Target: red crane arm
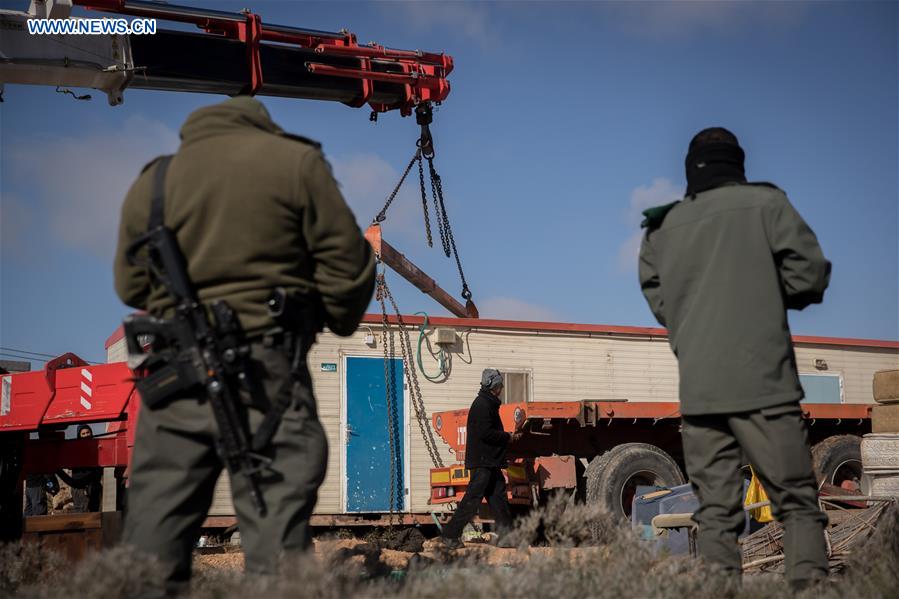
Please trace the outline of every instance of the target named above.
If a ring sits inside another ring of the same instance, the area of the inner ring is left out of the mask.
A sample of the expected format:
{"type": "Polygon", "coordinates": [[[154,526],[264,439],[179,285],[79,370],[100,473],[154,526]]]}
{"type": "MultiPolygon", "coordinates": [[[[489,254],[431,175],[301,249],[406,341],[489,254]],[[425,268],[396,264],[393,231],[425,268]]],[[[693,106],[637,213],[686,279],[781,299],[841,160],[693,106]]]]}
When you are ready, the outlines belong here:
{"type": "Polygon", "coordinates": [[[249,11],[234,13],[136,0],[73,0],[73,4],[87,9],[118,14],[193,24],[213,36],[245,44],[248,70],[247,85],[243,92],[250,94],[265,93],[262,48],[265,42],[312,50],[317,60],[304,60],[305,69],[311,74],[359,80],[360,92],[350,103],[355,106],[370,105],[376,113],[397,109],[406,117],[416,105],[423,102],[440,102],[448,96],[450,87],[447,77],[453,68],[453,57],[440,53],[391,49],[377,44],[359,45],[355,34],[347,31],[329,32],[263,23],[260,16],[249,11]],[[400,89],[388,100],[376,97],[375,82],[394,84],[400,89]]]}

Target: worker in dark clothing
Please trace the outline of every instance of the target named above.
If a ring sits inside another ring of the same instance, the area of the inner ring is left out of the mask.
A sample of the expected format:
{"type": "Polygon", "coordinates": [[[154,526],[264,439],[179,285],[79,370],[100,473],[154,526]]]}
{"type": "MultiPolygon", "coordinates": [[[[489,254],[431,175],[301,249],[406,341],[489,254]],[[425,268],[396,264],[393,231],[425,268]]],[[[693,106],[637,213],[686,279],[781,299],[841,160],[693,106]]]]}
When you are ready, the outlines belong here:
{"type": "Polygon", "coordinates": [[[59,491],[59,484],[57,479],[54,475],[36,474],[28,474],[25,480],[25,505],[24,516],[39,516],[49,514],[48,503],[48,495],[55,496],[59,491]]]}
{"type": "MultiPolygon", "coordinates": [[[[85,467],[83,468],[73,468],[71,476],[62,470],[56,473],[60,479],[71,487],[74,513],[98,512],[101,508],[101,496],[102,467],[85,467]]],[[[89,425],[80,425],[77,430],[77,438],[82,439],[89,439],[93,437],[93,432],[89,425]]]]}
{"type": "MultiPolygon", "coordinates": [[[[58,479],[53,474],[27,474],[25,478],[25,503],[24,516],[36,516],[47,515],[49,512],[47,495],[55,496],[59,490],[59,486],[58,479]]],[[[40,432],[37,432],[37,439],[41,438],[40,432]]]]}
{"type": "Polygon", "coordinates": [[[466,434],[465,467],[470,470],[469,484],[464,495],[450,521],[443,527],[442,541],[449,548],[462,547],[461,538],[463,529],[477,513],[482,500],[486,498],[495,518],[496,528],[500,536],[500,545],[504,545],[503,536],[512,528],[512,520],[506,495],[506,486],[502,468],[506,466],[506,447],[521,436],[520,432],[511,433],[504,431],[499,412],[504,381],[500,371],[489,368],[483,371],[480,389],[468,412],[466,434]]]}
{"type": "Polygon", "coordinates": [[[701,503],[697,513],[699,554],[739,575],[742,561],[736,538],[744,526],[741,466],[745,454],[771,500],[773,515],[785,526],[785,568],[788,581],[799,590],[827,575],[828,565],[823,530],[828,520],[819,507],[807,431],[799,406],[802,394],[786,311],[821,302],[830,277],[831,265],[825,258],[813,232],[792,205],[783,191],[769,183],[747,183],[744,173],[744,154],[733,134],[722,127],[703,130],[692,139],[686,159],[687,190],[684,200],[644,211],[646,232],[640,250],[639,275],[642,290],[656,319],[668,329],[670,345],[678,360],[685,464],[701,503]]]}
{"type": "MultiPolygon", "coordinates": [[[[188,275],[202,303],[223,300],[235,311],[250,349],[250,368],[258,374],[252,398],[243,388],[239,391],[247,434],[252,437],[286,388],[289,401],[271,439],[259,453],[271,461],[258,481],[267,514],[257,513],[247,476],[234,477],[230,482],[248,572],[275,573],[281,553],[306,551],[312,542],[309,522],[325,472],[328,451],[305,361],[298,358],[315,338],[305,330],[326,326],[335,334],[345,336],[354,333],[374,291],[375,267],[373,255],[341,193],[317,142],[286,133],[274,123],[263,104],[246,95],[193,111],[180,130],[181,146],[170,162],[162,186],[164,225],[172,229],[186,259],[188,275]],[[299,331],[272,316],[266,302],[278,288],[317,315],[299,331]]],[[[202,396],[175,399],[154,410],[142,404],[137,426],[123,541],[157,557],[165,570],[169,592],[183,591],[191,573],[191,552],[209,508],[223,464],[216,450],[218,427],[208,401],[202,396]]],[[[164,287],[151,278],[146,268],[130,264],[125,252],[133,241],[147,232],[157,169],[168,163],[157,160],[146,166],[124,199],[115,268],[115,289],[125,304],[163,318],[172,316],[172,302],[164,287]]]]}

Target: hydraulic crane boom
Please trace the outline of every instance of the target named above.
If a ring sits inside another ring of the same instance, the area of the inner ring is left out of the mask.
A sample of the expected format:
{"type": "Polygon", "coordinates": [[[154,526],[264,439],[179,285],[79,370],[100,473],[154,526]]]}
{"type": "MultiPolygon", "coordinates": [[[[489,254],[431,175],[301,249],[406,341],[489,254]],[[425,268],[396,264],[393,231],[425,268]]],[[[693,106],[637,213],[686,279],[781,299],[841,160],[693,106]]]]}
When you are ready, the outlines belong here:
{"type": "Polygon", "coordinates": [[[33,0],[27,12],[0,11],[0,27],[5,32],[0,40],[0,84],[12,83],[88,87],[106,92],[111,105],[121,104],[125,88],[225,94],[265,95],[341,102],[356,108],[368,104],[375,114],[395,109],[408,116],[416,104],[443,101],[451,91],[447,77],[453,68],[452,57],[442,53],[390,49],[377,44],[358,45],[356,35],[347,31],[329,32],[262,23],[261,17],[247,10],[235,13],[138,0],[33,0]],[[44,18],[76,20],[70,16],[73,5],[96,11],[196,25],[203,33],[161,29],[149,35],[125,34],[82,35],[74,34],[37,35],[29,33],[27,20],[44,18]]]}
{"type": "MultiPolygon", "coordinates": [[[[347,31],[331,32],[263,23],[261,17],[248,10],[236,13],[141,0],[32,0],[27,12],[0,10],[0,101],[4,83],[96,88],[106,93],[111,106],[123,103],[125,88],[234,95],[245,94],[340,102],[356,108],[369,104],[375,121],[378,113],[396,110],[406,117],[417,107],[426,108],[445,99],[451,90],[447,77],[453,69],[453,58],[443,53],[391,49],[374,43],[359,45],[355,34],[347,31]],[[203,32],[189,32],[173,29],[158,29],[152,34],[116,34],[86,35],[67,33],[40,35],[30,33],[27,21],[35,19],[62,19],[72,25],[80,19],[70,16],[73,6],[99,12],[194,25],[203,32]]],[[[374,246],[382,261],[457,316],[477,317],[473,302],[464,308],[385,241],[382,248],[379,230],[374,246]]],[[[431,145],[422,149],[433,154],[431,145]]]]}

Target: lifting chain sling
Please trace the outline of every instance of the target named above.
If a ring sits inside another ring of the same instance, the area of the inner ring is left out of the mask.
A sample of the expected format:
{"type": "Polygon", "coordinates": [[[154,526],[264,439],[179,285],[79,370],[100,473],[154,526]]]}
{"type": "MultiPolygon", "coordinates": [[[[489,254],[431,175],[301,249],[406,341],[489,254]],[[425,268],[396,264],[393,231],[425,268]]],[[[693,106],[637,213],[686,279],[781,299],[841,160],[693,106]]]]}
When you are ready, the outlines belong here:
{"type": "Polygon", "coordinates": [[[424,404],[414,363],[411,358],[411,341],[407,327],[386,282],[384,272],[377,274],[376,285],[376,298],[381,306],[382,314],[382,344],[384,348],[385,364],[389,363],[389,357],[394,351],[393,333],[389,331],[390,327],[385,301],[389,301],[394,312],[399,331],[400,346],[405,376],[410,392],[413,408],[422,437],[434,467],[444,467],[435,437],[428,418],[426,408],[424,404]]]}
{"type": "Polygon", "coordinates": [[[454,258],[462,285],[461,296],[467,301],[471,300],[472,294],[466,280],[445,204],[441,178],[436,169],[434,162],[435,152],[429,126],[434,118],[430,104],[424,103],[416,106],[416,120],[421,128],[421,134],[416,143],[417,147],[413,157],[407,165],[399,181],[388,197],[383,207],[373,220],[373,223],[378,224],[386,221],[386,214],[413,167],[417,162],[419,178],[419,188],[424,216],[425,229],[428,246],[433,248],[433,242],[424,173],[423,160],[428,162],[428,172],[437,228],[445,256],[454,258]]]}
{"type": "MultiPolygon", "coordinates": [[[[396,382],[396,367],[391,357],[395,355],[395,344],[388,317],[386,301],[390,302],[398,326],[403,368],[413,407],[421,436],[434,467],[443,468],[444,464],[428,418],[411,352],[411,339],[398,307],[386,283],[385,275],[382,271],[376,278],[376,298],[380,305],[382,316],[381,342],[384,355],[384,371],[386,400],[388,415],[388,438],[390,462],[389,526],[393,526],[396,512],[402,510],[403,491],[398,487],[403,476],[401,456],[399,413],[402,405],[396,382]]],[[[428,162],[428,171],[437,227],[445,257],[454,257],[462,285],[461,296],[467,301],[471,301],[472,295],[465,278],[452,230],[446,210],[441,179],[434,164],[434,148],[429,126],[432,121],[432,111],[429,104],[420,104],[416,109],[416,121],[421,127],[421,135],[416,144],[416,151],[404,170],[401,177],[373,222],[378,224],[386,220],[386,214],[412,169],[417,163],[419,183],[427,242],[429,247],[433,247],[433,241],[424,172],[424,160],[428,162]]]]}
{"type": "MultiPolygon", "coordinates": [[[[384,374],[386,403],[388,415],[388,433],[390,486],[389,497],[389,526],[393,527],[395,511],[401,507],[397,492],[398,481],[402,480],[402,472],[397,472],[401,467],[401,462],[397,459],[400,445],[398,440],[400,435],[398,398],[395,363],[390,357],[395,354],[394,339],[392,333],[388,335],[388,328],[385,323],[382,329],[381,336],[381,341],[384,353],[384,374]]],[[[378,275],[377,297],[382,309],[382,322],[386,323],[386,309],[380,283],[384,275],[378,275]]]]}

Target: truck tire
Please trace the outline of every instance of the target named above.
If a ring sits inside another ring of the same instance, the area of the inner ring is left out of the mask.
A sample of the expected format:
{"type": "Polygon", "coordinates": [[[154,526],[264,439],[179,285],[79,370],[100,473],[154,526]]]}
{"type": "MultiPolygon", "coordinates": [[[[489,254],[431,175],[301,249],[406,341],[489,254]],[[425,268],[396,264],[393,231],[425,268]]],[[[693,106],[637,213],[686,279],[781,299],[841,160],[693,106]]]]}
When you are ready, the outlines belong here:
{"type": "Polygon", "coordinates": [[[863,485],[863,473],[861,455],[861,438],[855,435],[848,434],[831,436],[814,445],[812,449],[812,462],[818,484],[827,483],[850,490],[859,490],[863,485]]]}
{"type": "Polygon", "coordinates": [[[652,485],[669,487],[684,484],[685,480],[678,465],[666,452],[652,445],[640,443],[628,443],[617,446],[592,460],[585,473],[587,480],[587,503],[597,507],[602,511],[624,518],[630,517],[632,502],[637,486],[652,485]]]}

